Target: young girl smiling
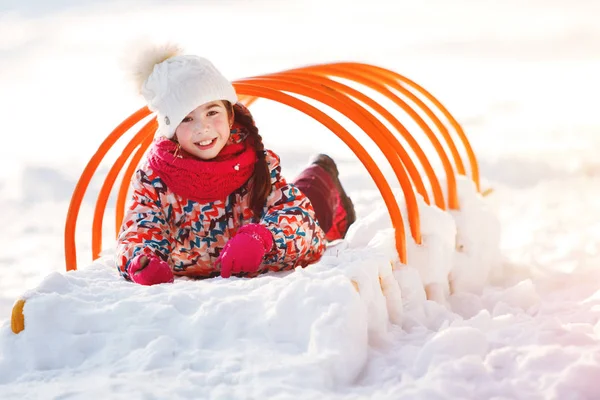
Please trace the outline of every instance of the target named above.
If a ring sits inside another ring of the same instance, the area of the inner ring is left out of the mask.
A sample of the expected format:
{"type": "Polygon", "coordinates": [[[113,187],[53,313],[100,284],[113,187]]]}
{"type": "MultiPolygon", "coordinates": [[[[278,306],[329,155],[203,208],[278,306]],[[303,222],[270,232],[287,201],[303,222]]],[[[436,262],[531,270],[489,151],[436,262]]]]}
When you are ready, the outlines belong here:
{"type": "Polygon", "coordinates": [[[193,55],[184,55],[176,48],[167,46],[152,49],[141,58],[135,71],[137,82],[150,110],[155,112],[158,123],[157,133],[146,158],[137,171],[131,183],[132,197],[117,240],[117,268],[126,279],[145,285],[173,282],[175,275],[200,278],[240,276],[251,277],[270,271],[280,271],[308,265],[320,260],[327,241],[342,238],[355,219],[352,203],[339,182],[337,167],[331,158],[321,153],[291,184],[282,176],[278,155],[265,148],[249,110],[238,102],[234,87],[207,59],[193,55]]]}

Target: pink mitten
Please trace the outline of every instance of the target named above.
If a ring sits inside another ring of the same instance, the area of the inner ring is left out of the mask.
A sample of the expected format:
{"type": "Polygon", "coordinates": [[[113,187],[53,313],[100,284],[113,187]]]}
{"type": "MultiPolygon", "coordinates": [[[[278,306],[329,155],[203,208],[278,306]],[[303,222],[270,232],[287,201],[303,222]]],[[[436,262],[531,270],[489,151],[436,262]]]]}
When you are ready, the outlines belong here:
{"type": "Polygon", "coordinates": [[[172,283],[174,280],[174,275],[168,263],[157,257],[152,255],[148,256],[143,254],[138,254],[131,262],[129,269],[130,278],[135,282],[142,285],[151,285],[165,283],[172,283]]]}
{"type": "Polygon", "coordinates": [[[265,226],[258,224],[249,224],[240,228],[236,235],[227,242],[216,262],[221,264],[221,277],[228,278],[233,274],[237,274],[242,272],[251,273],[255,273],[258,269],[265,255],[273,247],[273,238],[271,233],[265,226]]]}

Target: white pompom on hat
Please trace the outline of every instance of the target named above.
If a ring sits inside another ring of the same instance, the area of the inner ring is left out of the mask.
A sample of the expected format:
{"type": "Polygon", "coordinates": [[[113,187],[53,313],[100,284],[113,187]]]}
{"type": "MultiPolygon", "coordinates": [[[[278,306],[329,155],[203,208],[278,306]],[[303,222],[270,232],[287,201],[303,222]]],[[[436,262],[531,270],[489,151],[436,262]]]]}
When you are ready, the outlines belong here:
{"type": "Polygon", "coordinates": [[[150,110],[156,112],[158,125],[157,135],[172,138],[178,125],[189,113],[199,106],[212,101],[225,100],[234,105],[238,100],[234,87],[216,68],[209,60],[195,55],[182,55],[179,48],[171,45],[167,45],[146,50],[137,61],[133,73],[141,93],[145,99],[150,110]]]}

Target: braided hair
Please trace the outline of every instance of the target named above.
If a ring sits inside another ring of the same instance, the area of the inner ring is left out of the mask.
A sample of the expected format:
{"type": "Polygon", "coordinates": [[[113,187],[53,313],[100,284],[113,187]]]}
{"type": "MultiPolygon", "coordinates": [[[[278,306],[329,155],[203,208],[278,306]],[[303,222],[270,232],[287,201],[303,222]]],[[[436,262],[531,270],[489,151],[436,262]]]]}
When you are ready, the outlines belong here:
{"type": "Polygon", "coordinates": [[[250,207],[256,220],[261,217],[267,198],[271,191],[271,184],[270,171],[266,159],[266,154],[262,140],[251,114],[247,108],[239,103],[233,105],[225,100],[225,104],[228,110],[230,118],[232,112],[234,117],[234,121],[247,129],[249,134],[246,140],[254,147],[257,158],[252,179],[252,183],[249,189],[250,207]]]}

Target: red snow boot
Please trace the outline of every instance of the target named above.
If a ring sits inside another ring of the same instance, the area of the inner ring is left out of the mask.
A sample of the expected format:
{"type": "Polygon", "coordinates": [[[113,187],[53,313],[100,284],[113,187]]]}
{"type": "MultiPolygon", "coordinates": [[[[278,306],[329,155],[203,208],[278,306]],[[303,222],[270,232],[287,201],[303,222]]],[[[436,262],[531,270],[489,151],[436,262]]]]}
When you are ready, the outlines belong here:
{"type": "Polygon", "coordinates": [[[318,154],[311,163],[321,167],[329,174],[333,182],[335,192],[337,198],[336,201],[331,228],[326,233],[326,239],[331,242],[335,240],[344,238],[349,228],[355,222],[356,217],[353,203],[343,188],[339,179],[339,173],[336,165],[333,159],[324,154],[318,154]]]}

